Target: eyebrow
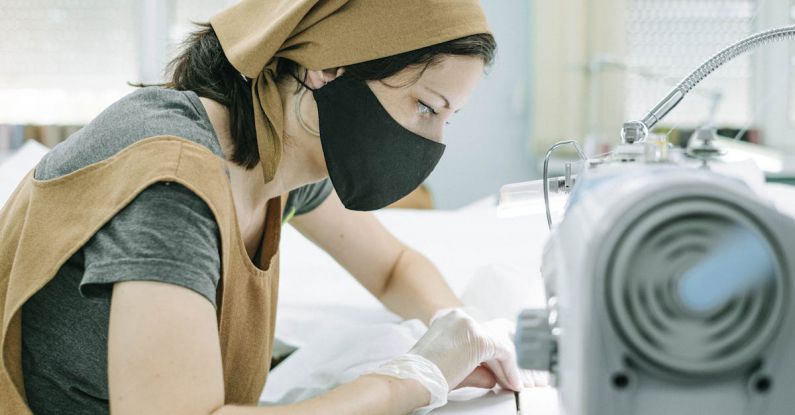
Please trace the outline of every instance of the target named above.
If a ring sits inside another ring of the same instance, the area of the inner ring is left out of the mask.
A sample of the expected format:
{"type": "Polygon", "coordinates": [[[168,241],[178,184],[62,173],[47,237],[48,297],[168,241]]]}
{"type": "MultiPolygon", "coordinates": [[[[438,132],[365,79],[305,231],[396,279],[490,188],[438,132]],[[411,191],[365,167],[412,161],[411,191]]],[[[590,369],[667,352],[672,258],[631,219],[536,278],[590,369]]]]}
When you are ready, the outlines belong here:
{"type": "Polygon", "coordinates": [[[445,101],[445,105],[444,108],[449,109],[450,109],[450,103],[448,99],[445,96],[438,92],[426,86],[425,85],[425,89],[434,94],[440,97],[445,101]]]}

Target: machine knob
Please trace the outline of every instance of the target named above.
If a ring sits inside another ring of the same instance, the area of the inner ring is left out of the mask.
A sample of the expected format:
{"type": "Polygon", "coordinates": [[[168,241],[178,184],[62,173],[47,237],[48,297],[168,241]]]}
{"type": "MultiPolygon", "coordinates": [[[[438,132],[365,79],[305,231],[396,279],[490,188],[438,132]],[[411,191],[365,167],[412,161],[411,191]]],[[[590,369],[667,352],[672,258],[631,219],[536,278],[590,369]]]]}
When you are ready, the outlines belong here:
{"type": "Polygon", "coordinates": [[[549,315],[546,309],[528,309],[522,311],[517,322],[516,338],[515,339],[518,363],[521,368],[543,371],[553,371],[554,355],[556,348],[556,343],[552,333],[549,321],[549,315]]]}

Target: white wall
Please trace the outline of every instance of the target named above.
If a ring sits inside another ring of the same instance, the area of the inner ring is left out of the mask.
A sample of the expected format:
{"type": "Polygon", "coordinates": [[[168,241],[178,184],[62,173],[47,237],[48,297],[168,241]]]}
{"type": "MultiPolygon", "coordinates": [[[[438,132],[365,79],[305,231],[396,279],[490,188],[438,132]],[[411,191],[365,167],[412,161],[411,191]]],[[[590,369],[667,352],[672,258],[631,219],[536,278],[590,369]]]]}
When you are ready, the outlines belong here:
{"type": "Polygon", "coordinates": [[[428,181],[438,208],[456,208],[499,191],[500,186],[507,183],[528,180],[536,177],[536,164],[529,145],[531,74],[530,28],[532,1],[524,0],[481,0],[498,44],[498,56],[494,65],[475,91],[468,105],[457,115],[452,118],[445,135],[447,150],[442,160],[428,181]]]}

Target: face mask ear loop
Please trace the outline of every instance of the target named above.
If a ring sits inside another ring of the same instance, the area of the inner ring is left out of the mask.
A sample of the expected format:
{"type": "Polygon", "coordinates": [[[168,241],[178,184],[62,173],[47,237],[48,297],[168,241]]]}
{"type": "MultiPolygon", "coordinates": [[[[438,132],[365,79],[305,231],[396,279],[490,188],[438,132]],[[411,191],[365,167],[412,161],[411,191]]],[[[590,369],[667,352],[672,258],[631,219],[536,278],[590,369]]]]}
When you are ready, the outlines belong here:
{"type": "Polygon", "coordinates": [[[305,121],[301,113],[301,104],[305,95],[308,89],[314,91],[314,89],[310,88],[306,83],[293,74],[290,74],[303,86],[299,94],[299,95],[295,101],[294,108],[295,115],[300,126],[311,135],[318,137],[320,136],[320,132],[310,127],[305,121]]]}

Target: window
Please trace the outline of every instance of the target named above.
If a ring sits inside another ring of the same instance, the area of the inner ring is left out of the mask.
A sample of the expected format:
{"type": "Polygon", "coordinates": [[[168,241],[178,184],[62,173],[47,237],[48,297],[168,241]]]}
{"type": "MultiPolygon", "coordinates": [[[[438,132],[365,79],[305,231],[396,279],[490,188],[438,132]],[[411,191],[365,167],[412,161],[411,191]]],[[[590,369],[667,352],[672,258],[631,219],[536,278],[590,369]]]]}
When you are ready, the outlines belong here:
{"type": "Polygon", "coordinates": [[[163,66],[176,50],[176,46],[192,28],[190,21],[206,21],[213,15],[235,1],[231,0],[3,0],[0,10],[0,26],[3,30],[0,45],[0,124],[69,125],[85,124],[109,105],[134,89],[126,84],[146,79],[159,79],[163,66]],[[144,72],[150,72],[156,76],[144,77],[144,72]],[[163,22],[153,21],[152,15],[163,22]]]}
{"type": "Polygon", "coordinates": [[[137,79],[135,0],[4,0],[0,12],[0,25],[3,29],[0,44],[0,123],[72,124],[85,122],[130,89],[125,83],[137,79]]]}
{"type": "MultiPolygon", "coordinates": [[[[626,26],[627,36],[627,70],[625,112],[628,119],[637,119],[643,116],[681,80],[718,51],[755,32],[757,0],[629,0],[627,4],[626,26]]],[[[701,83],[664,121],[666,126],[689,128],[699,127],[711,121],[723,127],[746,127],[752,122],[752,57],[746,54],[725,65],[701,83]]]]}

